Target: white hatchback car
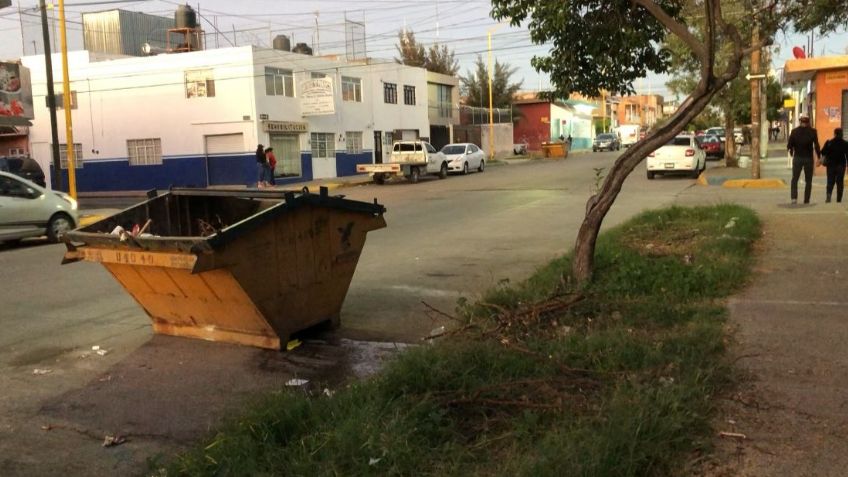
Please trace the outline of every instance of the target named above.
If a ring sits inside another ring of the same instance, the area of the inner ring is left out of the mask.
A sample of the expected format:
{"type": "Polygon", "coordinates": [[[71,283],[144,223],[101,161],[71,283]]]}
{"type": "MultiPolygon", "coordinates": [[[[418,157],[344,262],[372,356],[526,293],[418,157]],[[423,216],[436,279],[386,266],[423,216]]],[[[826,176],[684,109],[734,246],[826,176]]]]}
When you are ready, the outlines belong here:
{"type": "Polygon", "coordinates": [[[0,171],[0,241],[13,242],[30,237],[37,237],[46,235],[51,242],[57,242],[65,232],[73,229],[79,221],[77,201],[64,193],[47,189],[20,177],[0,171]]]}
{"type": "Polygon", "coordinates": [[[649,155],[646,161],[647,179],[654,179],[656,174],[677,173],[687,173],[696,179],[706,167],[706,154],[698,145],[694,136],[686,135],[679,135],[649,155]]]}
{"type": "Polygon", "coordinates": [[[483,172],[485,168],[485,154],[479,147],[474,144],[468,143],[457,143],[453,144],[449,144],[443,147],[440,152],[445,155],[448,160],[448,172],[460,172],[465,175],[471,170],[476,170],[479,172],[483,172]]]}

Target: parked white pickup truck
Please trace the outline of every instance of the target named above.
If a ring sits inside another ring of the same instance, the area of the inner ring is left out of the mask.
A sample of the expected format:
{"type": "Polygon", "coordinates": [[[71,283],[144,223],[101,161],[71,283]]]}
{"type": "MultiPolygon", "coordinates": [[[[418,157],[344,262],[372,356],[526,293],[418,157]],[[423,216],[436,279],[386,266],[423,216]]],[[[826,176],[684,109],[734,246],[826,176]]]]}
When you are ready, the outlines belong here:
{"type": "Polygon", "coordinates": [[[413,183],[417,183],[421,174],[436,174],[441,179],[446,178],[448,173],[448,161],[445,155],[438,151],[430,144],[424,141],[398,141],[393,144],[389,162],[377,164],[359,164],[356,169],[358,173],[368,173],[377,184],[383,184],[385,180],[393,176],[403,176],[413,183]]]}

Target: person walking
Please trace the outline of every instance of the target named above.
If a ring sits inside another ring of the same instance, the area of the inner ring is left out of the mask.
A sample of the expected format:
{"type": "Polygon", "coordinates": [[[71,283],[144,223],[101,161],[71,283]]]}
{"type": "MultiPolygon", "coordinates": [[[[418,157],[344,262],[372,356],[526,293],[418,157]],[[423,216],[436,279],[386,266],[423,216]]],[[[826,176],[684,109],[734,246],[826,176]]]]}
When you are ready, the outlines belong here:
{"type": "Polygon", "coordinates": [[[819,161],[821,157],[821,151],[817,137],[817,132],[814,128],[810,127],[810,120],[808,116],[801,116],[799,119],[799,126],[793,129],[790,134],[787,144],[787,149],[792,157],[792,177],[790,191],[792,205],[797,204],[798,186],[800,175],[803,169],[805,177],[805,186],[804,203],[809,204],[811,194],[813,171],[813,153],[819,161]]]}
{"type": "Polygon", "coordinates": [[[837,192],[837,202],[841,204],[843,196],[845,169],[848,164],[848,143],[843,138],[843,132],[841,128],[834,129],[834,137],[825,142],[820,152],[824,158],[823,162],[826,167],[827,175],[826,202],[830,203],[832,199],[832,192],[835,184],[837,192]]]}
{"type": "Polygon", "coordinates": [[[269,147],[265,149],[265,153],[270,173],[268,176],[268,179],[271,186],[275,186],[275,173],[277,161],[273,151],[273,147],[269,147]]]}
{"type": "Polygon", "coordinates": [[[262,144],[258,144],[256,151],[257,171],[257,188],[263,188],[268,186],[267,175],[267,167],[268,163],[266,158],[264,146],[262,144]]]}

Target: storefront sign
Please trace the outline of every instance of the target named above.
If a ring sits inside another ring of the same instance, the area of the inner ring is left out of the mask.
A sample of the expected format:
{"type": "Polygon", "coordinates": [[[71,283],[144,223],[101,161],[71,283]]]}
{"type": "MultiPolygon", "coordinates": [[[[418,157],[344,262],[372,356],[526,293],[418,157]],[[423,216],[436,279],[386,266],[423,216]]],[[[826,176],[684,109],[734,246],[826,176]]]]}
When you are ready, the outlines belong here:
{"type": "Polygon", "coordinates": [[[303,116],[328,115],[335,114],[334,104],[333,83],[331,78],[319,78],[305,81],[300,84],[300,88],[301,108],[303,116]]]}
{"type": "Polygon", "coordinates": [[[843,83],[848,82],[848,72],[844,71],[834,72],[826,73],[825,78],[825,83],[843,83]]]}
{"type": "Polygon", "coordinates": [[[29,120],[33,118],[33,103],[29,70],[18,63],[6,62],[0,62],[0,125],[14,126],[19,125],[30,125],[29,120]]]}
{"type": "Polygon", "coordinates": [[[796,102],[794,99],[790,98],[786,99],[785,98],[783,105],[784,108],[794,108],[796,104],[796,102]]]}
{"type": "Polygon", "coordinates": [[[304,133],[308,132],[308,123],[302,122],[278,121],[263,121],[263,131],[268,132],[304,133]]]}

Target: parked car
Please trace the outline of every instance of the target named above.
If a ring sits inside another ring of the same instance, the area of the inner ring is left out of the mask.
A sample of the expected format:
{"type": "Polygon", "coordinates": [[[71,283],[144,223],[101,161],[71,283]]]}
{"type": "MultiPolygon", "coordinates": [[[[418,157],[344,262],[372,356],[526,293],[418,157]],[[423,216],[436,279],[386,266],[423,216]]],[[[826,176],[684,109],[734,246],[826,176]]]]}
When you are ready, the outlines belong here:
{"type": "Polygon", "coordinates": [[[695,179],[706,167],[706,156],[704,152],[698,145],[693,135],[679,135],[649,155],[646,161],[647,179],[654,179],[656,174],[679,173],[688,173],[695,179]]]}
{"type": "Polygon", "coordinates": [[[724,157],[725,147],[724,141],[720,140],[718,136],[713,135],[710,135],[699,138],[699,145],[706,155],[707,159],[711,158],[720,159],[724,157]]]}
{"type": "Polygon", "coordinates": [[[734,137],[734,141],[736,144],[740,144],[740,145],[744,143],[744,134],[742,128],[734,128],[733,133],[734,137]]]}
{"type": "Polygon", "coordinates": [[[446,144],[440,151],[448,160],[448,172],[460,172],[465,175],[472,169],[483,173],[485,166],[485,154],[476,144],[466,143],[446,144]]]}
{"type": "Polygon", "coordinates": [[[444,155],[427,142],[418,140],[406,140],[404,141],[395,141],[392,148],[388,162],[371,164],[357,164],[356,169],[357,173],[368,173],[377,184],[384,184],[389,178],[402,176],[413,183],[418,183],[421,174],[430,174],[437,175],[441,180],[448,176],[448,162],[444,155]]]}
{"type": "Polygon", "coordinates": [[[712,128],[708,128],[705,132],[705,135],[714,135],[720,138],[720,140],[724,141],[726,136],[725,133],[725,129],[722,127],[710,127],[712,128]]]}
{"type": "Polygon", "coordinates": [[[30,237],[37,237],[46,235],[51,242],[57,242],[64,233],[75,228],[78,221],[78,202],[63,192],[53,191],[10,173],[0,172],[0,242],[16,241],[30,237]]]}
{"type": "Polygon", "coordinates": [[[605,134],[600,134],[594,139],[593,146],[593,153],[601,150],[608,150],[612,151],[619,150],[621,146],[621,143],[617,135],[612,133],[603,133],[605,134]]]}
{"type": "Polygon", "coordinates": [[[34,159],[27,157],[0,157],[0,171],[7,172],[22,177],[43,187],[46,187],[45,179],[45,175],[39,164],[34,159]]]}

